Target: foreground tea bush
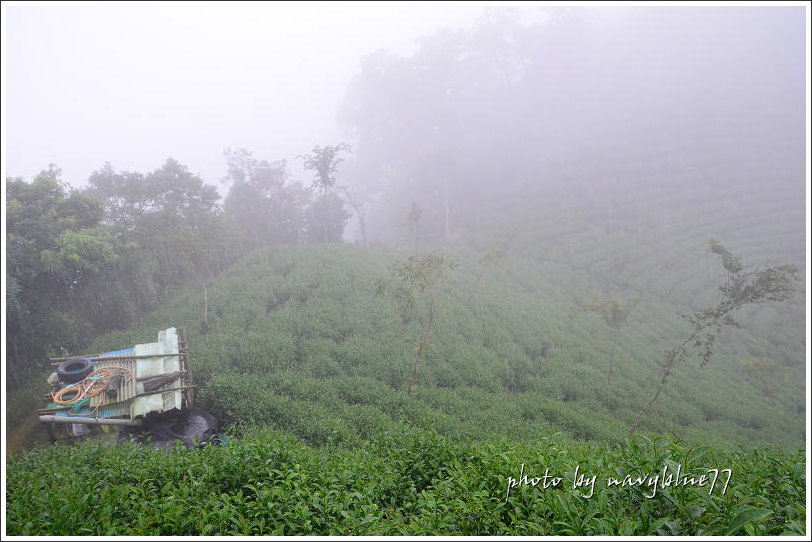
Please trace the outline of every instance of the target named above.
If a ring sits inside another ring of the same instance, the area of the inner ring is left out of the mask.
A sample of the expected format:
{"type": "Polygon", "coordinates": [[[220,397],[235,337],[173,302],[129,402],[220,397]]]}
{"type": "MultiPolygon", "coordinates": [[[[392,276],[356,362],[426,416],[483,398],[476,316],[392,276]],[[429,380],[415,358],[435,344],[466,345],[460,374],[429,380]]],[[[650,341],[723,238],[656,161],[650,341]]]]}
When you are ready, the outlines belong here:
{"type": "Polygon", "coordinates": [[[7,529],[9,535],[508,535],[752,535],[805,534],[804,453],[772,449],[726,451],[708,448],[692,448],[679,441],[639,437],[618,447],[572,442],[555,433],[532,443],[516,443],[502,439],[473,443],[448,439],[431,432],[400,430],[353,447],[327,446],[315,448],[276,431],[253,430],[241,438],[230,438],[226,446],[164,452],[137,445],[106,447],[90,443],[43,448],[7,459],[7,529]],[[733,475],[723,494],[725,476],[721,474],[712,492],[707,485],[607,487],[607,481],[676,471],[698,480],[711,469],[731,469],[733,475]],[[587,479],[596,476],[594,487],[573,488],[575,468],[587,479]],[[557,476],[558,484],[543,488],[545,471],[550,485],[557,476]]]}

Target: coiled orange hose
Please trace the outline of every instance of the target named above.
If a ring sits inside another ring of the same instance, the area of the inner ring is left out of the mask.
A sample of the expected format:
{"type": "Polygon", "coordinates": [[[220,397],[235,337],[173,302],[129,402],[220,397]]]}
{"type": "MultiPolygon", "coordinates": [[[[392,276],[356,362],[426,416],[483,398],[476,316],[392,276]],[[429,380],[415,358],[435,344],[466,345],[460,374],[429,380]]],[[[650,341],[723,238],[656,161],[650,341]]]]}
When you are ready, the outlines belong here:
{"type": "MultiPolygon", "coordinates": [[[[57,404],[66,406],[75,405],[79,402],[85,399],[89,399],[105,391],[108,381],[115,376],[122,376],[126,382],[130,381],[132,377],[131,371],[122,367],[107,367],[96,369],[81,381],[65,387],[58,391],[52,394],[53,402],[57,404]]],[[[103,403],[103,398],[91,413],[96,413],[103,403]]]]}

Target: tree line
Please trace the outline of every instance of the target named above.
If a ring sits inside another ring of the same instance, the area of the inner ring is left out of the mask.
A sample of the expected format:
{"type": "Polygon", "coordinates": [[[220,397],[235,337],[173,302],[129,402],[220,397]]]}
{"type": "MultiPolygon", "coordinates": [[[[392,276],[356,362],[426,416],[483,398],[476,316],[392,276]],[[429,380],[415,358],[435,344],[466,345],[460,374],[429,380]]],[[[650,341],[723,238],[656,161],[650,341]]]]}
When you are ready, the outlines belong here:
{"type": "Polygon", "coordinates": [[[80,352],[96,335],[130,326],[138,316],[158,307],[161,302],[189,283],[204,283],[249,251],[264,245],[341,242],[351,209],[335,178],[341,154],[351,150],[345,143],[334,146],[317,146],[300,157],[313,176],[312,185],[292,181],[285,161],[272,162],[256,159],[248,149],[225,150],[228,190],[226,198],[172,157],[153,172],[117,171],[109,162],[90,175],[86,188],[71,188],[62,178],[61,170],[52,164],[29,182],[21,178],[6,178],[7,389],[15,388],[25,377],[43,368],[47,357],[80,352]]]}

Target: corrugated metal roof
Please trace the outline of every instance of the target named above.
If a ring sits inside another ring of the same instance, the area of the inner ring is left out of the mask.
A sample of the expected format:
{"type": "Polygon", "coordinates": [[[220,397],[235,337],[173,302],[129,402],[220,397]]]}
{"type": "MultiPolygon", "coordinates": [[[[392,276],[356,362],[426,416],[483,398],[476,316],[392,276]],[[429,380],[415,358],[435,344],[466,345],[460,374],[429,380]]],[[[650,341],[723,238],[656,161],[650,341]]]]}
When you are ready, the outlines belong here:
{"type": "Polygon", "coordinates": [[[84,406],[69,414],[71,409],[67,408],[54,411],[53,416],[60,418],[69,418],[77,416],[86,416],[97,417],[105,419],[112,418],[125,418],[129,417],[129,402],[120,402],[107,405],[102,405],[98,411],[91,416],[92,407],[84,406]]]}
{"type": "MultiPolygon", "coordinates": [[[[124,359],[118,358],[113,360],[99,360],[95,362],[95,368],[99,369],[111,367],[119,367],[130,371],[131,378],[128,382],[123,380],[119,385],[117,392],[117,397],[113,400],[107,398],[105,393],[101,393],[91,398],[90,403],[91,410],[101,403],[104,405],[111,405],[117,403],[126,403],[129,405],[130,400],[139,393],[137,388],[136,359],[124,359]]],[[[129,415],[129,406],[127,406],[127,410],[124,415],[129,415]]],[[[132,356],[132,348],[130,354],[132,356]]],[[[139,391],[143,392],[143,388],[139,391]]]]}
{"type": "Polygon", "coordinates": [[[133,348],[121,349],[123,350],[112,351],[99,354],[99,357],[120,356],[128,355],[132,355],[134,350],[133,348]]]}

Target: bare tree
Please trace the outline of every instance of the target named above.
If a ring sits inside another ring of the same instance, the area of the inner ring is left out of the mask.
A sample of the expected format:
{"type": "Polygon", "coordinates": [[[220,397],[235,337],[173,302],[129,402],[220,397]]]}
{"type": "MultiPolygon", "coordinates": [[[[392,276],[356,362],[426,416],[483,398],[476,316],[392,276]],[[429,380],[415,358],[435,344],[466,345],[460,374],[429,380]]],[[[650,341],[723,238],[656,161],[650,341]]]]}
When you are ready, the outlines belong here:
{"type": "Polygon", "coordinates": [[[423,298],[427,303],[427,324],[414,348],[414,360],[412,366],[408,393],[411,398],[415,393],[417,376],[424,360],[429,335],[435,324],[435,318],[437,302],[433,287],[443,280],[445,271],[455,268],[458,264],[456,259],[447,259],[433,252],[422,258],[412,256],[392,267],[390,279],[378,282],[378,291],[382,293],[389,289],[393,291],[395,296],[403,303],[403,311],[414,308],[419,298],[423,298]]]}
{"type": "Polygon", "coordinates": [[[624,303],[611,297],[608,301],[599,301],[591,303],[577,312],[593,312],[599,315],[609,329],[612,337],[612,343],[607,370],[607,384],[605,398],[605,403],[608,408],[611,391],[611,382],[613,374],[614,361],[619,342],[620,330],[631,312],[636,307],[640,300],[639,295],[631,300],[624,303]]]}
{"type": "Polygon", "coordinates": [[[727,272],[727,280],[718,287],[722,296],[715,306],[703,309],[682,317],[687,320],[691,327],[690,333],[674,348],[666,352],[666,358],[662,370],[662,376],[654,394],[639,412],[630,429],[629,437],[634,434],[641,419],[659,397],[677,362],[685,360],[697,353],[701,356],[703,366],[710,362],[716,336],[727,326],[740,326],[732,317],[732,313],[746,305],[775,301],[779,302],[791,300],[796,292],[794,284],[798,271],[796,266],[789,264],[768,267],[746,272],[739,259],[712,237],[709,241],[710,250],[721,257],[723,265],[727,272]]]}

